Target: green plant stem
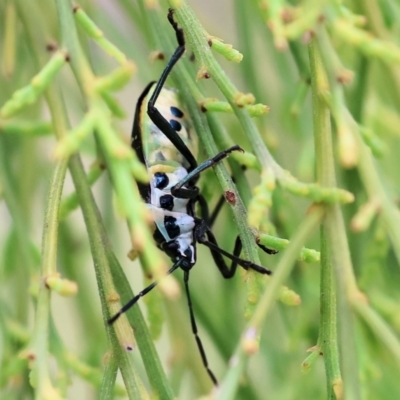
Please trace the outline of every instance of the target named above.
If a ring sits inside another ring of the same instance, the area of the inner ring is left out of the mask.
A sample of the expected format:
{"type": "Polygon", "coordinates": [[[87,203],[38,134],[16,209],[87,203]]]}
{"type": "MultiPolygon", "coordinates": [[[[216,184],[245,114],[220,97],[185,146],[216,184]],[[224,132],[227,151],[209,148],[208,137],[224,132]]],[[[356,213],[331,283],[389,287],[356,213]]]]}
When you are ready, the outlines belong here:
{"type": "MultiPolygon", "coordinates": [[[[63,43],[67,48],[70,59],[71,66],[78,81],[89,113],[92,113],[95,133],[107,163],[107,167],[117,196],[118,206],[122,215],[127,218],[134,247],[139,251],[141,260],[146,267],[152,272],[156,279],[160,279],[165,274],[166,264],[156,249],[153,239],[145,220],[147,211],[140,198],[138,190],[131,185],[133,175],[140,169],[141,173],[141,182],[149,178],[145,166],[136,159],[132,150],[121,141],[112,126],[110,119],[110,113],[100,94],[96,90],[96,78],[91,70],[78,41],[75,24],[71,14],[71,9],[62,0],[57,0],[56,4],[59,11],[60,18],[64,20],[60,22],[61,31],[63,43]],[[131,164],[135,164],[135,169],[131,164]]],[[[164,289],[169,283],[168,278],[160,282],[159,286],[164,289]]]]}
{"type": "Polygon", "coordinates": [[[100,216],[93,198],[80,161],[77,155],[71,157],[69,167],[80,202],[86,225],[90,242],[96,273],[103,312],[103,316],[107,332],[113,352],[119,361],[119,365],[125,384],[130,399],[145,399],[149,396],[143,391],[143,386],[137,373],[132,356],[128,351],[135,346],[131,339],[131,329],[123,315],[115,325],[111,326],[107,324],[108,308],[107,299],[116,292],[111,273],[107,254],[105,250],[108,241],[101,223],[100,216]]]}
{"type": "MultiPolygon", "coordinates": [[[[391,240],[395,255],[400,263],[400,213],[394,203],[389,197],[382,183],[383,178],[378,175],[378,168],[372,156],[371,152],[362,139],[360,133],[360,127],[345,106],[343,90],[337,79],[338,72],[334,67],[338,58],[332,47],[328,53],[326,50],[329,46],[325,32],[319,32],[323,35],[318,36],[318,40],[324,40],[320,47],[321,51],[325,51],[323,58],[324,66],[328,74],[331,91],[337,109],[342,108],[342,115],[351,129],[354,137],[358,152],[358,162],[357,166],[366,190],[369,197],[370,201],[377,201],[381,208],[381,215],[386,229],[391,240]]],[[[396,357],[398,356],[399,343],[395,336],[372,308],[368,306],[367,302],[363,295],[358,292],[353,274],[348,274],[345,281],[348,286],[348,299],[354,310],[358,313],[385,344],[396,357]]],[[[324,155],[322,164],[326,165],[326,155],[324,155]]]]}
{"type": "MultiPolygon", "coordinates": [[[[45,219],[43,237],[43,248],[41,280],[38,298],[34,333],[31,340],[29,351],[33,351],[36,358],[36,369],[37,375],[35,379],[37,389],[35,395],[36,400],[52,396],[59,399],[59,394],[53,388],[51,384],[49,372],[48,346],[50,302],[50,291],[46,288],[44,278],[49,274],[55,272],[56,262],[58,219],[59,204],[63,185],[67,162],[59,162],[55,170],[50,191],[49,202],[45,219]]],[[[34,38],[38,37],[37,33],[30,30],[32,26],[27,15],[32,10],[30,5],[24,5],[19,2],[17,4],[19,16],[26,22],[25,27],[30,34],[31,46],[33,59],[36,63],[39,69],[46,61],[43,53],[34,38]]],[[[30,14],[31,17],[36,14],[30,14]]]]}
{"type": "MultiPolygon", "coordinates": [[[[67,215],[79,206],[78,195],[74,192],[69,195],[63,199],[60,208],[60,221],[67,217],[67,215]]],[[[91,166],[87,176],[88,177],[88,181],[91,186],[94,185],[101,176],[103,172],[104,168],[104,164],[100,161],[95,161],[91,166]]]]}
{"type": "Polygon", "coordinates": [[[43,278],[56,272],[57,258],[58,226],[58,217],[62,192],[67,168],[67,162],[63,160],[57,163],[51,184],[49,196],[49,201],[47,207],[44,224],[42,258],[42,274],[43,278]]]}
{"type": "MultiPolygon", "coordinates": [[[[111,278],[107,269],[107,258],[104,253],[104,245],[105,235],[100,235],[99,224],[101,225],[98,213],[94,212],[95,208],[81,164],[76,160],[70,162],[70,169],[74,176],[77,184],[77,192],[82,206],[85,211],[85,218],[87,225],[93,253],[99,285],[104,315],[105,320],[108,314],[106,297],[110,294],[114,294],[115,292],[111,278]]],[[[137,398],[147,398],[147,394],[143,390],[143,386],[136,376],[132,358],[125,349],[121,349],[114,332],[114,327],[106,326],[112,349],[120,363],[120,366],[130,399],[137,398]]],[[[30,33],[30,37],[34,51],[34,58],[37,62],[38,69],[44,64],[45,58],[41,50],[36,41],[37,40],[41,43],[45,43],[43,32],[38,27],[33,25],[34,19],[28,17],[36,12],[30,9],[31,5],[17,4],[25,22],[26,27],[30,33]]],[[[67,127],[65,113],[63,105],[60,99],[61,97],[54,86],[47,91],[46,95],[52,116],[52,120],[55,130],[56,136],[60,138],[66,135],[67,127]]],[[[63,23],[64,27],[75,29],[72,17],[72,6],[62,2],[57,4],[60,8],[60,19],[70,19],[69,23],[63,23]]],[[[119,332],[118,336],[127,336],[130,342],[130,327],[125,327],[125,330],[116,325],[115,328],[119,332]]]]}
{"type": "MultiPolygon", "coordinates": [[[[368,27],[372,32],[375,35],[379,38],[384,40],[388,42],[388,43],[392,41],[391,34],[385,25],[383,14],[381,12],[379,2],[375,0],[372,0],[367,2],[360,2],[359,6],[366,17],[368,22],[368,27]]],[[[397,103],[400,101],[399,88],[400,90],[400,74],[396,64],[391,65],[387,64],[382,66],[384,70],[390,75],[392,83],[393,83],[392,87],[385,87],[385,89],[389,91],[392,97],[394,102],[397,103]]]]}
{"type": "Polygon", "coordinates": [[[370,199],[377,199],[380,205],[380,213],[392,244],[393,250],[400,265],[400,212],[395,204],[386,192],[384,186],[384,178],[380,176],[375,162],[369,149],[358,135],[357,140],[359,151],[359,156],[358,169],[370,199]]]}
{"type": "Polygon", "coordinates": [[[362,180],[370,200],[377,200],[381,208],[381,214],[393,246],[394,251],[400,264],[400,213],[393,201],[388,196],[382,183],[383,177],[379,176],[378,169],[370,151],[362,139],[360,133],[360,127],[346,108],[344,97],[343,85],[339,83],[337,78],[340,71],[337,67],[338,62],[338,58],[332,46],[324,29],[318,29],[319,35],[317,40],[321,42],[319,47],[322,53],[322,59],[325,68],[328,74],[329,83],[332,95],[332,103],[331,110],[334,115],[338,129],[340,125],[347,125],[349,129],[350,140],[354,141],[355,149],[358,153],[358,161],[357,165],[362,180]]]}
{"type": "MultiPolygon", "coordinates": [[[[147,329],[138,307],[134,307],[127,314],[128,319],[135,328],[138,336],[139,347],[144,361],[151,385],[161,398],[166,399],[173,398],[173,394],[163,371],[149,333],[147,329]]],[[[130,288],[106,237],[104,229],[100,221],[94,223],[92,235],[98,235],[99,231],[102,238],[101,248],[96,249],[101,252],[100,257],[105,263],[105,257],[111,269],[110,273],[113,275],[114,282],[118,283],[118,291],[122,297],[124,304],[134,296],[130,288]]],[[[113,345],[115,355],[119,361],[122,374],[129,393],[129,388],[128,384],[130,383],[131,391],[130,395],[137,396],[139,390],[142,396],[148,397],[143,391],[139,378],[134,375],[134,367],[130,359],[124,361],[120,356],[125,356],[124,349],[116,353],[113,345]]],[[[86,201],[92,202],[92,207],[95,208],[93,200],[88,191],[86,201]]],[[[130,179],[124,185],[128,190],[131,184],[130,179]]],[[[108,278],[108,269],[102,272],[107,274],[105,278],[109,279],[111,275],[108,278]]],[[[103,314],[107,317],[108,314],[103,307],[103,314]]],[[[124,178],[125,174],[120,173],[120,177],[124,178]]],[[[80,171],[77,165],[75,173],[80,171]]],[[[81,206],[83,211],[82,199],[80,199],[81,206]]],[[[88,182],[82,181],[86,187],[88,182]]],[[[103,126],[106,126],[107,121],[104,121],[103,126]]],[[[94,241],[98,243],[100,237],[94,241]]],[[[97,99],[93,104],[98,104],[97,99]]],[[[89,238],[91,235],[88,228],[89,238]]],[[[113,292],[107,290],[108,294],[113,292]]],[[[112,163],[107,163],[111,167],[112,163]]],[[[92,252],[94,247],[92,244],[92,252]]],[[[77,193],[79,198],[78,188],[77,193]]]]}
{"type": "Polygon", "coordinates": [[[102,381],[99,393],[99,400],[114,400],[114,388],[118,370],[118,361],[115,356],[115,354],[109,354],[105,367],[102,381]]]}
{"type": "MultiPolygon", "coordinates": [[[[337,339],[337,329],[336,296],[333,278],[333,274],[330,243],[327,231],[327,221],[325,221],[321,227],[321,263],[320,306],[320,329],[318,343],[323,353],[325,366],[328,399],[335,399],[339,393],[335,393],[335,387],[341,380],[341,375],[339,363],[339,355],[337,339]]],[[[310,58],[312,78],[313,103],[314,117],[314,129],[316,160],[316,174],[317,182],[326,187],[334,187],[336,183],[332,153],[332,141],[329,109],[326,105],[318,96],[322,86],[327,83],[321,68],[320,62],[315,54],[315,50],[310,50],[310,58]]]]}
{"type": "MultiPolygon", "coordinates": [[[[109,254],[105,249],[109,247],[105,232],[102,226],[99,214],[97,210],[82,168],[78,159],[74,156],[71,160],[70,167],[81,205],[88,231],[93,256],[95,264],[102,303],[105,323],[108,315],[107,306],[107,298],[115,292],[113,281],[109,265],[109,254]]],[[[148,396],[135,370],[132,357],[126,351],[120,347],[121,344],[128,348],[132,346],[129,336],[130,329],[125,321],[125,317],[123,315],[115,325],[115,328],[120,344],[117,343],[113,327],[106,325],[107,329],[114,353],[118,360],[122,375],[130,398],[147,398],[148,396]],[[127,339],[128,343],[124,343],[127,339]]],[[[76,33],[70,35],[71,30],[75,30],[71,12],[72,8],[71,5],[65,5],[63,1],[58,1],[57,3],[60,19],[65,21],[61,23],[63,36],[68,45],[68,50],[72,58],[76,60],[75,69],[75,74],[79,76],[77,81],[81,81],[91,73],[89,70],[85,71],[87,67],[87,63],[79,58],[83,58],[77,39],[76,33]],[[79,69],[82,68],[83,72],[79,69]]],[[[91,93],[87,87],[85,93],[88,97],[91,93]]],[[[95,101],[94,106],[99,105],[98,101],[95,101]]]]}
{"type": "Polygon", "coordinates": [[[259,330],[273,304],[279,293],[280,287],[285,281],[287,279],[304,244],[313,233],[318,226],[324,214],[324,209],[318,205],[315,205],[310,208],[309,212],[297,230],[285,252],[278,264],[270,283],[265,291],[258,304],[255,312],[249,323],[249,330],[253,328],[259,330]]]}
{"type": "Polygon", "coordinates": [[[193,50],[198,65],[211,76],[228,101],[242,126],[243,132],[247,135],[248,139],[252,146],[255,155],[262,165],[264,169],[272,169],[277,178],[283,177],[284,173],[280,166],[276,163],[266,147],[260,135],[254,122],[245,108],[238,107],[235,100],[239,93],[233,83],[229,80],[219,64],[215,59],[210,48],[206,45],[207,41],[203,28],[193,12],[183,0],[181,6],[176,11],[176,16],[179,23],[185,31],[188,43],[193,50]]]}
{"type": "Polygon", "coordinates": [[[20,250],[18,255],[20,260],[26,271],[18,276],[18,287],[14,290],[21,295],[15,297],[19,300],[15,303],[16,315],[21,322],[27,320],[27,308],[25,294],[29,284],[27,270],[31,273],[37,273],[37,269],[30,250],[32,245],[29,236],[29,230],[27,229],[24,210],[22,202],[18,199],[18,189],[15,184],[15,175],[11,173],[11,160],[7,157],[6,150],[6,138],[0,136],[0,172],[1,190],[3,199],[11,216],[13,223],[13,227],[17,240],[18,246],[20,250]]]}
{"type": "Polygon", "coordinates": [[[87,61],[80,46],[74,19],[73,18],[73,6],[71,1],[56,0],[55,3],[57,8],[57,12],[59,20],[61,36],[61,44],[67,51],[70,58],[70,64],[80,88],[86,95],[90,94],[93,83],[94,77],[90,69],[89,63],[87,61]]]}
{"type": "MultiPolygon", "coordinates": [[[[189,371],[196,378],[196,383],[204,394],[212,390],[212,383],[204,367],[198,350],[196,342],[191,331],[191,327],[187,320],[188,314],[187,305],[180,302],[166,300],[165,307],[167,311],[168,319],[168,329],[171,340],[171,348],[170,350],[172,359],[171,366],[175,373],[183,373],[179,371],[182,368],[189,371]]],[[[196,321],[199,321],[197,313],[198,308],[196,306],[196,321]]],[[[181,386],[183,381],[181,380],[181,386]]]]}
{"type": "MultiPolygon", "coordinates": [[[[240,47],[246,49],[246,54],[241,63],[244,78],[245,76],[246,85],[255,96],[257,100],[262,98],[262,88],[259,83],[256,69],[253,67],[256,65],[257,55],[255,49],[255,42],[253,39],[254,31],[254,19],[251,18],[256,14],[253,9],[255,8],[251,1],[247,2],[244,2],[240,0],[235,0],[235,21],[236,19],[239,34],[238,38],[240,45],[240,47]]],[[[263,123],[264,119],[262,119],[263,123]]]]}
{"type": "MultiPolygon", "coordinates": [[[[323,248],[327,252],[322,255],[324,272],[323,285],[330,287],[330,300],[324,301],[321,306],[326,314],[321,327],[321,336],[320,344],[324,351],[329,397],[333,398],[333,391],[339,389],[335,385],[334,379],[339,377],[338,357],[335,345],[336,338],[332,337],[335,333],[336,319],[332,309],[333,295],[330,279],[330,265],[334,267],[337,289],[339,317],[339,338],[344,384],[344,394],[346,399],[360,399],[360,392],[357,361],[357,357],[353,317],[349,304],[349,296],[353,295],[358,291],[353,273],[349,250],[346,239],[346,233],[342,214],[339,205],[327,205],[327,213],[322,229],[323,248]],[[326,355],[324,349],[328,346],[326,355]]],[[[327,79],[313,40],[309,47],[309,51],[313,100],[313,108],[316,156],[316,164],[317,178],[320,184],[326,187],[336,187],[329,110],[321,95],[327,87],[327,79]]]]}
{"type": "MultiPolygon", "coordinates": [[[[136,305],[127,311],[126,315],[130,324],[135,330],[135,335],[148,378],[154,392],[163,400],[174,399],[175,397],[162,366],[156,350],[150,333],[145,320],[138,306],[136,305]]],[[[109,261],[114,282],[118,282],[118,291],[124,304],[135,296],[116,257],[108,243],[106,247],[107,256],[109,261]]]]}
{"type": "MultiPolygon", "coordinates": [[[[228,163],[232,172],[232,174],[235,178],[235,185],[240,193],[240,197],[244,204],[246,211],[251,199],[251,189],[249,184],[239,163],[231,157],[228,158],[228,163]]],[[[207,113],[207,120],[213,136],[219,149],[228,148],[233,145],[233,143],[227,132],[225,127],[222,123],[217,116],[211,113],[207,113]]]]}
{"type": "Polygon", "coordinates": [[[326,375],[327,391],[327,398],[332,400],[340,396],[335,396],[335,387],[341,380],[341,374],[339,362],[339,355],[337,339],[337,324],[336,303],[335,284],[334,286],[333,272],[331,260],[328,255],[329,246],[325,228],[321,225],[321,265],[320,288],[320,328],[318,342],[318,346],[324,357],[326,375]]]}
{"type": "Polygon", "coordinates": [[[35,377],[37,384],[37,389],[34,397],[38,400],[48,397],[52,389],[50,377],[48,354],[50,301],[51,290],[46,286],[46,278],[51,275],[56,273],[57,255],[58,221],[58,214],[61,197],[67,166],[66,160],[58,162],[53,175],[51,184],[44,224],[42,251],[42,264],[41,273],[34,332],[30,348],[34,355],[35,359],[35,377]]]}
{"type": "Polygon", "coordinates": [[[258,338],[260,334],[260,329],[279,294],[281,287],[288,277],[299,253],[302,247],[306,241],[315,231],[320,223],[324,212],[323,208],[319,206],[314,206],[299,227],[278,264],[273,276],[259,301],[252,317],[249,322],[233,355],[230,362],[230,368],[221,385],[218,395],[218,400],[228,400],[235,399],[235,394],[246,366],[249,356],[258,350],[258,338]]]}
{"type": "Polygon", "coordinates": [[[395,358],[398,365],[400,365],[400,342],[398,338],[381,316],[374,310],[373,310],[363,298],[355,298],[352,303],[355,310],[363,319],[367,323],[371,329],[375,334],[379,340],[383,342],[386,346],[391,355],[395,358]]]}

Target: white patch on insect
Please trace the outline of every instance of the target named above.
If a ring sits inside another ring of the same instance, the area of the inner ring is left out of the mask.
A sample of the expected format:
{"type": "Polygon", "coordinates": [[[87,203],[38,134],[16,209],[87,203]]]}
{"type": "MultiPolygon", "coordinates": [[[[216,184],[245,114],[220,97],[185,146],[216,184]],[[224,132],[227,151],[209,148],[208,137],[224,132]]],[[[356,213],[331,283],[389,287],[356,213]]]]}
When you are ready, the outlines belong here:
{"type": "MultiPolygon", "coordinates": [[[[153,217],[154,221],[162,235],[167,242],[174,239],[179,241],[179,239],[183,239],[190,240],[191,244],[193,241],[193,232],[195,225],[194,218],[189,215],[185,213],[176,212],[165,210],[151,204],[146,204],[147,208],[151,210],[153,217]],[[175,218],[175,224],[179,227],[180,233],[176,238],[171,238],[168,233],[165,226],[164,220],[166,215],[175,218]]],[[[184,251],[189,247],[186,243],[184,251]]]]}
{"type": "MultiPolygon", "coordinates": [[[[157,207],[161,208],[160,201],[160,197],[166,195],[171,194],[171,188],[179,182],[188,174],[186,169],[182,167],[178,167],[173,173],[165,173],[169,181],[168,185],[163,189],[159,189],[155,187],[156,180],[153,176],[150,183],[151,193],[151,204],[157,207]]],[[[186,213],[186,209],[189,199],[185,199],[173,197],[174,206],[172,211],[180,213],[186,213]]]]}
{"type": "Polygon", "coordinates": [[[190,249],[191,253],[191,263],[195,264],[195,250],[193,244],[193,232],[195,225],[194,219],[189,215],[184,213],[172,212],[165,210],[156,207],[151,204],[147,204],[147,206],[151,211],[153,215],[154,221],[158,229],[164,238],[166,242],[174,240],[178,243],[179,247],[179,252],[182,256],[187,257],[185,253],[188,248],[190,249]],[[171,238],[168,233],[165,227],[164,220],[165,216],[173,216],[176,220],[175,224],[179,226],[180,234],[175,238],[171,238]]]}
{"type": "Polygon", "coordinates": [[[191,263],[194,264],[196,260],[195,259],[195,252],[194,248],[192,244],[192,235],[185,234],[180,236],[175,240],[178,242],[179,246],[179,251],[181,255],[186,257],[185,251],[189,248],[190,248],[192,256],[191,259],[191,263]]]}

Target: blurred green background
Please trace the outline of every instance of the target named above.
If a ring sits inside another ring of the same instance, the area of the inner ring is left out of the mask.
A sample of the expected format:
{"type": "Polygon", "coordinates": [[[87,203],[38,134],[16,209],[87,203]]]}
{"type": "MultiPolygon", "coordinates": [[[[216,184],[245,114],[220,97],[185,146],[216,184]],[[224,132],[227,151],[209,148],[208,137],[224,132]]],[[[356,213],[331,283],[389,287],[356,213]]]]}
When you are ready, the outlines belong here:
{"type": "MultiPolygon", "coordinates": [[[[338,186],[354,194],[355,201],[342,207],[347,235],[340,234],[348,246],[358,287],[365,294],[372,312],[363,316],[357,312],[353,314],[356,367],[356,393],[345,392],[345,399],[395,399],[400,397],[398,378],[400,372],[399,315],[400,287],[399,254],[400,242],[396,242],[400,177],[398,163],[400,145],[399,56],[400,4],[393,0],[301,2],[221,0],[217,2],[191,0],[189,4],[208,33],[230,43],[244,55],[239,65],[214,54],[231,81],[241,92],[254,94],[257,103],[267,104],[272,110],[255,120],[261,136],[280,166],[302,182],[315,183],[315,157],[308,43],[322,28],[331,47],[325,49],[336,62],[333,69],[342,77],[354,74],[343,87],[342,97],[327,97],[332,107],[333,145],[338,186]],[[373,152],[374,160],[369,166],[378,176],[379,190],[357,160],[357,147],[346,112],[351,114],[360,136],[373,152]]],[[[50,183],[56,163],[54,153],[57,141],[51,125],[39,123],[52,120],[48,106],[42,96],[10,118],[0,115],[0,399],[43,399],[29,383],[30,368],[34,364],[27,353],[34,329],[40,273],[43,226],[50,183]]],[[[60,221],[58,232],[57,269],[62,277],[78,283],[78,293],[72,297],[63,297],[56,293],[51,296],[50,354],[47,360],[53,385],[59,393],[46,392],[49,398],[86,399],[102,398],[101,378],[109,349],[87,232],[81,213],[77,208],[60,221]]],[[[251,357],[233,399],[313,399],[336,398],[327,388],[323,357],[317,357],[305,372],[301,365],[308,355],[307,350],[317,344],[320,327],[320,263],[297,261],[285,285],[302,299],[300,304],[291,307],[278,301],[263,322],[258,352],[251,357]]],[[[137,73],[115,94],[126,116],[111,123],[117,135],[128,143],[137,97],[149,81],[158,79],[166,62],[151,59],[150,53],[159,49],[148,31],[158,29],[175,43],[172,30],[166,21],[167,1],[112,1],[81,1],[80,6],[103,32],[104,36],[137,65],[137,73]],[[145,16],[154,13],[164,22],[156,29],[145,16]]],[[[242,271],[229,281],[223,280],[206,248],[198,247],[198,261],[191,274],[190,286],[200,332],[211,368],[221,381],[229,369],[229,360],[246,325],[245,310],[248,294],[242,271]]],[[[40,71],[32,53],[42,51],[41,60],[52,57],[44,47],[60,43],[59,6],[51,0],[29,3],[4,0],[0,5],[1,69],[0,107],[18,90],[26,85],[40,71]],[[34,38],[27,28],[27,18],[43,35],[34,38]]],[[[175,299],[168,299],[158,289],[148,297],[149,309],[142,300],[138,304],[150,321],[153,334],[161,333],[154,344],[176,398],[193,399],[211,393],[212,386],[201,363],[190,328],[186,297],[183,292],[175,299]]],[[[127,255],[132,248],[125,218],[122,214],[106,171],[92,187],[102,220],[113,249],[136,294],[146,283],[139,262],[132,262],[127,255]]],[[[265,207],[260,228],[272,235],[291,240],[313,201],[303,196],[295,196],[278,184],[272,198],[272,208],[265,207]]],[[[59,88],[71,128],[77,126],[85,115],[86,103],[71,69],[65,65],[50,84],[59,88]]],[[[108,75],[118,64],[78,25],[79,40],[96,76],[108,75]]],[[[213,230],[223,249],[231,250],[238,230],[226,204],[213,230]]],[[[232,141],[251,153],[252,146],[234,114],[217,114],[232,141]]],[[[207,171],[199,182],[211,205],[215,204],[222,193],[213,171],[207,171]]],[[[90,134],[78,147],[87,171],[96,159],[98,145],[90,134]]],[[[212,80],[202,80],[197,83],[206,96],[225,100],[212,80]]],[[[151,391],[139,351],[134,349],[132,357],[146,388],[151,391]]],[[[285,253],[282,249],[276,256],[260,255],[263,265],[273,270],[285,253]]],[[[260,183],[260,170],[250,169],[243,174],[252,189],[260,183]]],[[[319,233],[317,229],[304,246],[320,251],[319,233]]],[[[76,190],[67,171],[63,199],[76,190]]],[[[188,47],[184,62],[195,78],[198,66],[188,61],[192,51],[188,47]]],[[[118,376],[117,396],[123,396],[123,380],[118,376]]],[[[247,206],[252,193],[241,193],[247,206]]],[[[173,278],[181,282],[181,270],[173,278]]],[[[350,306],[352,293],[347,293],[350,306]]],[[[338,308],[339,325],[342,311],[338,308]]],[[[211,395],[220,399],[218,391],[211,395]]]]}

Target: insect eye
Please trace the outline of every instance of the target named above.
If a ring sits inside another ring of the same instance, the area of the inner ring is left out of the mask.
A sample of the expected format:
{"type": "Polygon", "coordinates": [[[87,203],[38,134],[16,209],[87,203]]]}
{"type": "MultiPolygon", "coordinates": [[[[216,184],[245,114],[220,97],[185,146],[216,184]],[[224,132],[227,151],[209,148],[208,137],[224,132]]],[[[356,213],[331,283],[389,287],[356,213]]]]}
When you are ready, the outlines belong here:
{"type": "Polygon", "coordinates": [[[168,186],[169,182],[169,178],[168,177],[164,172],[157,172],[154,174],[155,186],[155,187],[159,189],[163,189],[168,186]]]}

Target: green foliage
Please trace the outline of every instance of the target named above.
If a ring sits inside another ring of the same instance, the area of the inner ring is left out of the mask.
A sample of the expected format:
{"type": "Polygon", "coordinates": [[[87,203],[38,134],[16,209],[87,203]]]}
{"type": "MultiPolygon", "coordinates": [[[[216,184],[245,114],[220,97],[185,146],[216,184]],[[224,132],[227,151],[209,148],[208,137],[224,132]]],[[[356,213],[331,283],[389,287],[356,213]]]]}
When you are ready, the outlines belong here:
{"type": "Polygon", "coordinates": [[[399,5],[392,0],[296,2],[254,0],[233,2],[235,32],[230,32],[220,20],[230,2],[209,2],[208,15],[193,1],[200,19],[184,0],[147,0],[73,4],[66,0],[6,1],[0,6],[1,26],[0,159],[0,307],[0,397],[10,399],[116,398],[145,399],[199,398],[234,399],[391,399],[399,397],[398,376],[400,372],[399,305],[400,225],[398,175],[400,80],[399,5]],[[148,174],[128,144],[135,101],[147,80],[157,78],[177,45],[166,16],[168,7],[174,7],[176,20],[185,33],[188,54],[174,67],[169,84],[177,88],[187,107],[200,142],[200,157],[209,158],[236,143],[247,151],[233,153],[227,161],[204,173],[199,186],[211,205],[223,194],[228,203],[214,226],[222,248],[230,250],[237,232],[243,240],[243,257],[273,270],[272,278],[241,270],[230,282],[223,281],[206,250],[199,249],[190,284],[195,313],[210,366],[221,383],[214,392],[190,330],[186,300],[180,285],[180,271],[162,280],[170,262],[156,249],[149,227],[150,218],[134,182],[147,182],[148,174]],[[155,280],[161,280],[157,288],[110,327],[106,320],[134,295],[121,264],[127,268],[135,291],[155,280]],[[259,254],[256,243],[280,251],[276,256],[259,254]],[[138,255],[143,272],[128,259],[138,255]]]}

